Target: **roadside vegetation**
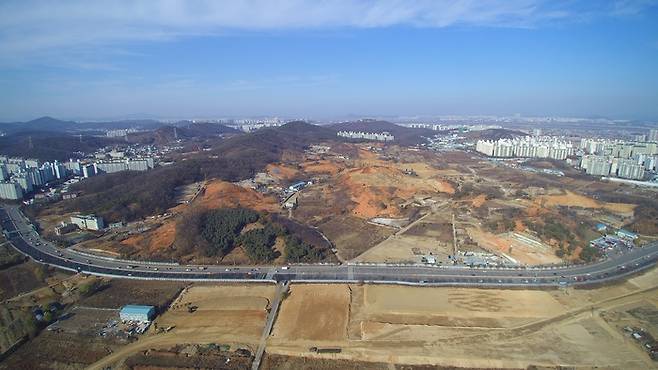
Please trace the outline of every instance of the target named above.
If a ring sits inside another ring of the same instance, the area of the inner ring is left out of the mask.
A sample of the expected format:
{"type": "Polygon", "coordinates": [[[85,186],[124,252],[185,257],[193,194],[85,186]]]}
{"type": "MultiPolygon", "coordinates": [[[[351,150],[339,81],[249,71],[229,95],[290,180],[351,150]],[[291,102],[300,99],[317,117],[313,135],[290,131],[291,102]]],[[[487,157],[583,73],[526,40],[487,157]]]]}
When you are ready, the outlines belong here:
{"type": "Polygon", "coordinates": [[[4,237],[0,236],[0,270],[19,264],[25,261],[25,257],[12,248],[10,245],[6,244],[4,237]]]}

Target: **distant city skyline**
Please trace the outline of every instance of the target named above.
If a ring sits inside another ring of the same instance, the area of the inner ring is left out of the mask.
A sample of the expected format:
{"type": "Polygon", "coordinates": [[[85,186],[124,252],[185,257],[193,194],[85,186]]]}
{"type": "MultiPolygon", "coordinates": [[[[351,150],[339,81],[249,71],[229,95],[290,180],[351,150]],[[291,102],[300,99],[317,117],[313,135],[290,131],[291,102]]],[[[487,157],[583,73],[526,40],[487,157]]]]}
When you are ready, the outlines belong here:
{"type": "Polygon", "coordinates": [[[612,119],[658,120],[658,5],[656,1],[578,1],[558,2],[542,0],[478,1],[350,1],[320,2],[301,0],[278,1],[195,1],[139,2],[117,1],[110,4],[75,1],[60,3],[36,1],[7,1],[0,4],[0,122],[23,121],[47,115],[62,119],[91,119],[113,117],[196,117],[267,116],[329,118],[353,116],[458,115],[604,117],[612,119]]]}

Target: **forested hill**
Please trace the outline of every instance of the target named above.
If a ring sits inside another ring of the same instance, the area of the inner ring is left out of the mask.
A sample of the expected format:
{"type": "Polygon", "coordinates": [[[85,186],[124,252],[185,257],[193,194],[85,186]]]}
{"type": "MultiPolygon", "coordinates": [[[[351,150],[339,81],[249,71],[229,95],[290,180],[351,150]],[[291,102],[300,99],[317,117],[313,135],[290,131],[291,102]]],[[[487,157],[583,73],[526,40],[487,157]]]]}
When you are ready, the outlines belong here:
{"type": "Polygon", "coordinates": [[[82,196],[66,202],[66,206],[72,211],[98,214],[110,221],[131,221],[162,212],[174,205],[176,187],[204,179],[217,178],[228,181],[237,181],[252,177],[255,173],[264,169],[267,164],[279,161],[284,151],[301,151],[310,144],[335,139],[335,131],[301,122],[292,122],[280,127],[264,129],[248,134],[232,137],[220,142],[211,151],[202,153],[171,165],[143,173],[122,173],[110,174],[88,179],[78,184],[76,189],[82,191],[82,196]]]}
{"type": "Polygon", "coordinates": [[[98,122],[78,122],[61,120],[47,116],[24,122],[0,123],[0,130],[8,134],[19,133],[34,131],[65,133],[101,133],[107,130],[118,129],[135,128],[141,130],[154,130],[164,125],[163,123],[153,120],[129,120],[98,122]]]}
{"type": "Polygon", "coordinates": [[[35,158],[44,161],[52,161],[54,160],[65,161],[71,158],[76,158],[80,157],[80,153],[92,153],[97,149],[115,143],[115,139],[83,135],[73,135],[62,133],[58,133],[38,131],[28,131],[0,137],[0,154],[28,158],[35,158]]]}
{"type": "Polygon", "coordinates": [[[521,131],[505,129],[485,129],[487,130],[476,131],[472,131],[466,134],[468,137],[475,140],[493,140],[514,138],[518,137],[527,136],[527,134],[521,131]]]}
{"type": "Polygon", "coordinates": [[[225,134],[239,134],[240,131],[224,125],[212,123],[190,123],[185,125],[180,122],[175,126],[167,125],[151,131],[132,133],[128,135],[126,141],[133,143],[150,144],[166,144],[174,141],[178,139],[193,139],[197,138],[204,139],[215,137],[225,134]]]}

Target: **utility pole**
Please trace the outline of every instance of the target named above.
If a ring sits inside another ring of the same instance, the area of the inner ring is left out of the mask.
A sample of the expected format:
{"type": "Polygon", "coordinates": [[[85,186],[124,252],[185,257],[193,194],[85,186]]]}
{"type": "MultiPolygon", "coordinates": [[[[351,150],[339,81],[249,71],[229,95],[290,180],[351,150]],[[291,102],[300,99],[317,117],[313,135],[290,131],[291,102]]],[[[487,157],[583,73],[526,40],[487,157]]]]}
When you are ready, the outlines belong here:
{"type": "Polygon", "coordinates": [[[457,254],[458,250],[457,243],[456,231],[455,222],[455,217],[453,212],[452,214],[452,221],[453,241],[453,261],[455,261],[456,263],[457,258],[457,254]]]}

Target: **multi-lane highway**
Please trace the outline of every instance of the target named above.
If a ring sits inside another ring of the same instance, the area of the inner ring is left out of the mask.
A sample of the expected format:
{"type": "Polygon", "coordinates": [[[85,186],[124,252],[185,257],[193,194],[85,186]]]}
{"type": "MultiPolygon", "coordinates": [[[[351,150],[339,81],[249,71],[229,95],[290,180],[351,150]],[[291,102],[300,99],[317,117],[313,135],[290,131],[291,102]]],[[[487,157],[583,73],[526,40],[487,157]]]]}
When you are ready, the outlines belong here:
{"type": "Polygon", "coordinates": [[[362,264],[267,266],[196,266],[167,263],[120,260],[96,256],[58,247],[42,239],[17,206],[5,206],[0,209],[0,225],[9,241],[17,250],[39,262],[65,269],[96,275],[126,278],[176,280],[229,280],[263,282],[289,281],[298,282],[367,282],[409,284],[500,287],[541,287],[598,284],[622,278],[655,265],[658,260],[658,243],[615,254],[603,261],[592,264],[560,267],[472,268],[461,266],[434,266],[391,264],[366,265],[362,264]]]}

